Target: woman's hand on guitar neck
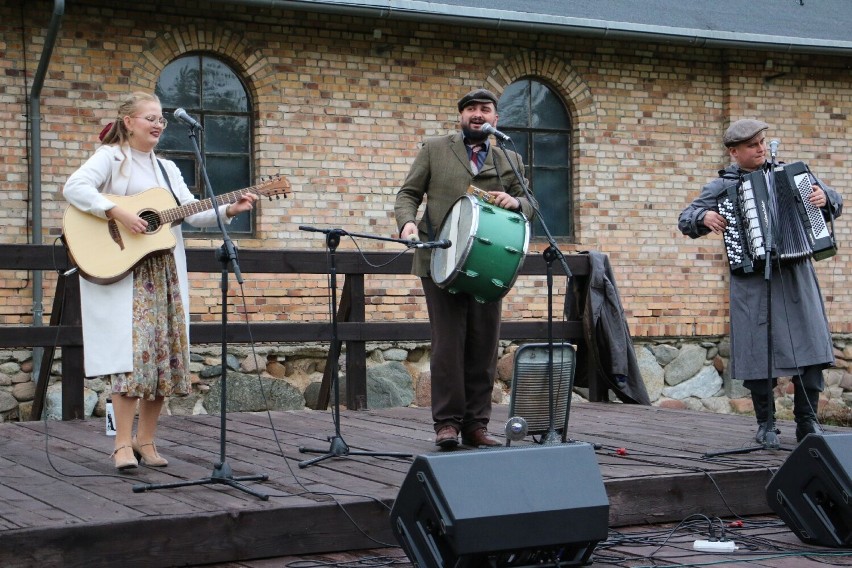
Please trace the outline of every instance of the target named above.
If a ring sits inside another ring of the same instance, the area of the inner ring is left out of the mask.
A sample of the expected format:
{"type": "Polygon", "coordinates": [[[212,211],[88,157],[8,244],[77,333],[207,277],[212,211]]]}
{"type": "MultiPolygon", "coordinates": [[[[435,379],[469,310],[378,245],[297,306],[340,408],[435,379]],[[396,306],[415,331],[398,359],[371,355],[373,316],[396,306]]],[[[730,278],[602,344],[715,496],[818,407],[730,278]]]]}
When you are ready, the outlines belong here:
{"type": "Polygon", "coordinates": [[[250,211],[253,207],[254,202],[258,199],[257,195],[251,193],[247,193],[241,197],[236,203],[229,204],[226,208],[226,216],[233,217],[243,212],[250,211]]]}
{"type": "Polygon", "coordinates": [[[119,222],[127,228],[131,233],[140,234],[145,232],[149,223],[135,214],[117,205],[116,206],[106,211],[106,214],[109,219],[113,219],[119,222]]]}

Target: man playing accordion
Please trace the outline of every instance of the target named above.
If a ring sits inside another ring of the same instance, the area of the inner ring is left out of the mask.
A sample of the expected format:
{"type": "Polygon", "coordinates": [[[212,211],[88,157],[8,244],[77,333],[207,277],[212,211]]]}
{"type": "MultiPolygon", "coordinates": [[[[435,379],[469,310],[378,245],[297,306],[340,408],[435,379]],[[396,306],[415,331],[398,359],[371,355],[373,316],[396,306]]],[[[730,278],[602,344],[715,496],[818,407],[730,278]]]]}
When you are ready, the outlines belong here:
{"type": "MultiPolygon", "coordinates": [[[[770,251],[771,277],[768,288],[763,270],[730,273],[731,377],[742,381],[751,394],[758,426],[755,441],[765,442],[770,417],[774,420],[774,398],[770,392],[778,377],[793,376],[796,438],[800,442],[807,434],[820,432],[816,416],[820,393],[824,387],[822,370],[834,363],[832,340],[816,274],[809,256],[786,262],[774,262],[770,251]],[[766,377],[769,371],[767,323],[771,323],[772,359],[771,377],[766,377]],[[767,287],[771,296],[771,315],[767,313],[767,287]]],[[[711,233],[722,234],[729,224],[718,208],[719,198],[734,184],[742,183],[743,176],[762,171],[768,179],[773,173],[767,158],[766,131],[770,125],[758,120],[745,119],[734,122],[725,133],[723,139],[732,163],[701,189],[700,195],[680,213],[678,227],[683,234],[695,239],[711,233]]],[[[838,217],[842,210],[842,197],[811,175],[812,192],[805,198],[827,218],[838,217]]],[[[770,193],[770,207],[778,201],[772,194],[774,183],[767,183],[770,193]]],[[[777,210],[771,216],[777,218],[777,210]]]]}

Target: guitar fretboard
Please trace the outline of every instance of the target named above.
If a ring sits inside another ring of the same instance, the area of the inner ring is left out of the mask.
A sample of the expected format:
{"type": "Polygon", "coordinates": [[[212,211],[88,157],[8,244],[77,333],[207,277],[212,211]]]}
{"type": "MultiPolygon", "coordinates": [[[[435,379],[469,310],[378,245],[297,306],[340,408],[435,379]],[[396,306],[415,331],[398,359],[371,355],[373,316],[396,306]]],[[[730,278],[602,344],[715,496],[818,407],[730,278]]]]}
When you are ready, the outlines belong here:
{"type": "Polygon", "coordinates": [[[186,205],[165,210],[160,212],[160,217],[164,223],[169,223],[181,220],[191,215],[205,211],[215,207],[217,208],[223,205],[235,203],[243,196],[249,193],[258,193],[259,186],[253,186],[214,197],[213,201],[209,198],[197,201],[186,205]],[[215,206],[213,203],[215,199],[215,206]]]}

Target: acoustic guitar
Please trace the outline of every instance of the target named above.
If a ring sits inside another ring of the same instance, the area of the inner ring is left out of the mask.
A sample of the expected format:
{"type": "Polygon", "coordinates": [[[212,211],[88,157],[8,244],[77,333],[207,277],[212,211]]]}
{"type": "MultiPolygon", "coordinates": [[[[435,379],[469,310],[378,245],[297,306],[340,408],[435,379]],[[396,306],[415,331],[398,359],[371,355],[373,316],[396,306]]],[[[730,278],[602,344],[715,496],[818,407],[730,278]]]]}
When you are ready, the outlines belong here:
{"type": "Polygon", "coordinates": [[[215,203],[209,199],[195,201],[178,207],[170,190],[159,187],[152,188],[132,196],[103,195],[115,204],[132,211],[149,223],[145,233],[132,233],[123,225],[115,220],[101,218],[82,211],[71,205],[65,210],[63,221],[63,238],[73,260],[83,276],[96,283],[105,284],[120,280],[140,261],[150,255],[172,250],[177,244],[170,228],[188,216],[227,204],[235,203],[247,193],[270,197],[291,192],[290,182],[285,177],[277,176],[260,184],[214,197],[215,203]]]}

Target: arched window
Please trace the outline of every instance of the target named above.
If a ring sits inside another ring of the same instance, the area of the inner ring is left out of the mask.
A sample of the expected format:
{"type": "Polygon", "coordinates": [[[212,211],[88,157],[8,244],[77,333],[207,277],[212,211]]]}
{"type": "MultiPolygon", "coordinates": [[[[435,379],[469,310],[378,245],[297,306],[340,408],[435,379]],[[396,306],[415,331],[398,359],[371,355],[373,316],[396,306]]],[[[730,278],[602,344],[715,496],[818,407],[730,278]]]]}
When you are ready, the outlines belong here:
{"type": "MultiPolygon", "coordinates": [[[[513,83],[506,88],[498,103],[499,129],[510,136],[514,145],[508,143],[507,147],[516,150],[523,158],[526,174],[534,195],[539,203],[541,216],[552,236],[573,237],[573,221],[571,175],[571,126],[569,114],[559,96],[543,83],[530,79],[523,79],[513,83]]],[[[538,217],[533,225],[532,236],[545,236],[538,217]]]]}
{"type": "MultiPolygon", "coordinates": [[[[176,163],[191,191],[201,199],[208,197],[202,171],[189,135],[190,129],[172,117],[173,110],[183,108],[204,126],[197,138],[214,194],[219,195],[251,186],[253,178],[251,168],[251,109],[247,90],[237,74],[225,63],[209,55],[191,54],[174,60],[164,68],[158,80],[155,91],[170,122],[157,148],[158,153],[176,163]]],[[[253,215],[240,215],[232,220],[228,228],[229,233],[252,234],[254,225],[253,215]]],[[[199,233],[217,231],[217,227],[200,229],[184,224],[184,231],[199,233]]]]}

